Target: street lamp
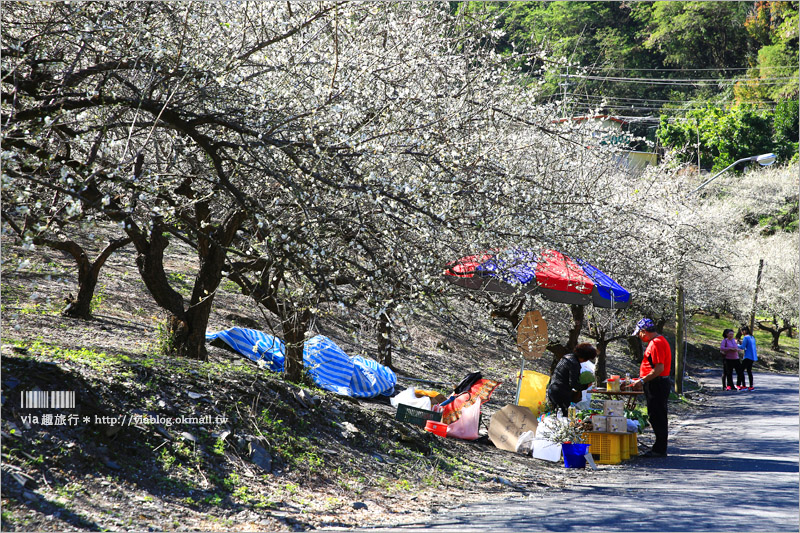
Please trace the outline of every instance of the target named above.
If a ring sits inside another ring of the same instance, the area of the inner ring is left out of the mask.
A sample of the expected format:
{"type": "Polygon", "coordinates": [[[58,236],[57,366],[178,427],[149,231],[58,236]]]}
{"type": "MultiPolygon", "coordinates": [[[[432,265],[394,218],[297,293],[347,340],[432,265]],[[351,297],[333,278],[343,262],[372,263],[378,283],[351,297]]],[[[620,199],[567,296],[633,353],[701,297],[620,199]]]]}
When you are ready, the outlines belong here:
{"type": "MultiPolygon", "coordinates": [[[[677,301],[678,313],[676,319],[676,362],[675,367],[676,375],[675,386],[677,394],[681,394],[683,390],[683,378],[685,367],[686,350],[687,344],[685,337],[685,291],[682,283],[679,283],[677,290],[677,301]],[[678,339],[682,340],[682,344],[678,344],[678,339]]],[[[774,163],[776,159],[776,155],[772,153],[768,153],[755,156],[747,157],[736,161],[701,184],[686,196],[690,196],[707,185],[712,181],[731,168],[738,164],[743,162],[756,161],[762,166],[768,166],[774,163]]]]}
{"type": "Polygon", "coordinates": [[[773,153],[768,153],[755,156],[747,157],[736,161],[704,182],[688,194],[693,194],[704,187],[723,173],[738,164],[743,162],[754,161],[758,162],[762,166],[768,166],[774,163],[777,156],[773,153]]]}

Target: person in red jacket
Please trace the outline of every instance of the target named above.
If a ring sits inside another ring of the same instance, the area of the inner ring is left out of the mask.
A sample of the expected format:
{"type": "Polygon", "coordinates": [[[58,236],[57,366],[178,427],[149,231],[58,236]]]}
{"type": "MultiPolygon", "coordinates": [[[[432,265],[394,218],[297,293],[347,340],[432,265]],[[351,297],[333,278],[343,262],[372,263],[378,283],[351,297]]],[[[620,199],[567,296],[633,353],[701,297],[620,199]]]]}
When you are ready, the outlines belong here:
{"type": "Polygon", "coordinates": [[[648,318],[644,318],[639,321],[633,334],[639,337],[646,347],[641,365],[639,378],[635,382],[642,382],[648,412],[649,420],[655,435],[655,441],[651,450],[640,456],[645,458],[662,457],[667,457],[668,429],[668,401],[671,385],[669,377],[671,369],[671,349],[665,337],[657,332],[654,322],[648,318]]]}

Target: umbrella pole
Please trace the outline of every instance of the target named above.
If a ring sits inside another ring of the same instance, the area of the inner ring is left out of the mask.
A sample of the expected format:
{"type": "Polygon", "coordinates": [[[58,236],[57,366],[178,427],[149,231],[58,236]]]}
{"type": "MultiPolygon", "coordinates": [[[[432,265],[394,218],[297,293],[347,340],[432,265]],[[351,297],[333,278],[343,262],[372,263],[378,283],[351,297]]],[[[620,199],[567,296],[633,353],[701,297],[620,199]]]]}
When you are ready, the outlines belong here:
{"type": "Polygon", "coordinates": [[[522,357],[522,362],[519,376],[517,382],[517,387],[515,405],[519,405],[519,401],[521,390],[521,385],[524,373],[525,367],[525,359],[526,358],[522,357]]]}

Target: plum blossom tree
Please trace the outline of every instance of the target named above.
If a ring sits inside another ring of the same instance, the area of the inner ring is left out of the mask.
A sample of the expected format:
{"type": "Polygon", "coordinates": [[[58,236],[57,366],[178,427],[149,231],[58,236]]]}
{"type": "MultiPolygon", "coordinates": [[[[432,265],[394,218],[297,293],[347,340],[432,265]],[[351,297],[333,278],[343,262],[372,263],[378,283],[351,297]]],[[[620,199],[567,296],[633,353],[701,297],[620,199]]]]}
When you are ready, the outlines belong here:
{"type": "Polygon", "coordinates": [[[3,16],[5,50],[2,58],[3,184],[14,204],[34,209],[39,186],[58,191],[74,211],[117,222],[136,248],[138,270],[157,304],[166,310],[175,353],[204,360],[205,334],[217,287],[227,275],[277,318],[287,345],[287,375],[298,380],[302,372],[302,348],[310,324],[323,305],[341,305],[383,325],[380,338],[388,340],[393,311],[402,306],[406,313],[440,295],[453,294],[440,275],[447,261],[493,247],[557,248],[588,259],[636,290],[637,299],[656,309],[674,284],[675,186],[654,172],[635,177],[617,166],[609,148],[593,143],[594,125],[553,122],[558,110],[538,102],[536,88],[520,83],[514,65],[523,59],[494,53],[495,32],[482,21],[450,9],[449,3],[114,3],[6,3],[3,16]],[[164,261],[165,250],[175,239],[190,245],[197,254],[197,273],[189,301],[170,285],[164,261]]]}

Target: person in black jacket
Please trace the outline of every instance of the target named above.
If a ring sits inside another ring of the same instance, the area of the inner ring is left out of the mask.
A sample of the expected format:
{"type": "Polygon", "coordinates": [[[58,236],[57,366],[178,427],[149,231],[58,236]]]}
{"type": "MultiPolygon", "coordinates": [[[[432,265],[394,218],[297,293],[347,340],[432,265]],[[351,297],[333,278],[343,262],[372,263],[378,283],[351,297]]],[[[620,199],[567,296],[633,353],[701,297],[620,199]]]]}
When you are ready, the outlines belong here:
{"type": "Polygon", "coordinates": [[[567,354],[558,362],[551,378],[547,391],[547,399],[549,403],[561,410],[563,415],[566,416],[574,393],[587,389],[589,384],[580,384],[579,379],[581,368],[580,364],[587,361],[594,361],[597,354],[595,347],[589,343],[581,343],[575,349],[573,353],[567,354]]]}

